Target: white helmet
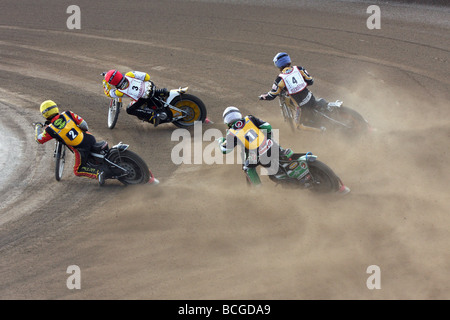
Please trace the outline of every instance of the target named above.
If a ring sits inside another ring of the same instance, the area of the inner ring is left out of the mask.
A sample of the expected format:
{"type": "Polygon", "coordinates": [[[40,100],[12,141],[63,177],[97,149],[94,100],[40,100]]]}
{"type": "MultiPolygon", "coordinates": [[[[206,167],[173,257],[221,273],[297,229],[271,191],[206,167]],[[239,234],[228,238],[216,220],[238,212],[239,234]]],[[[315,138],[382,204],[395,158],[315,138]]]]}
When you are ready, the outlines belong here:
{"type": "Polygon", "coordinates": [[[242,115],[238,108],[237,108],[233,106],[229,106],[224,110],[223,115],[224,123],[228,125],[230,125],[234,123],[236,121],[240,119],[242,119],[242,115]]]}

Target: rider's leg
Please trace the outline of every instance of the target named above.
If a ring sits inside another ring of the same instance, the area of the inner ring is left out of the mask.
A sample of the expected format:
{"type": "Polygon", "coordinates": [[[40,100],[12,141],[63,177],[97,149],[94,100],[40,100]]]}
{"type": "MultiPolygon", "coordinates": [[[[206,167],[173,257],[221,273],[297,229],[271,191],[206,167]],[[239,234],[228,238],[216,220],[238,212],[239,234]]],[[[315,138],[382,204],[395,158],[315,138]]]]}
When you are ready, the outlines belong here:
{"type": "Polygon", "coordinates": [[[132,102],[127,106],[126,111],[128,114],[136,116],[144,120],[148,120],[154,113],[152,109],[146,108],[140,108],[143,106],[147,106],[148,100],[149,99],[144,99],[142,98],[132,102]]]}
{"type": "Polygon", "coordinates": [[[326,109],[327,103],[324,99],[315,100],[317,99],[312,94],[310,100],[305,104],[301,106],[301,117],[299,123],[298,128],[302,130],[322,132],[325,130],[317,121],[314,110],[312,109],[318,108],[322,108],[323,105],[326,109]]]}
{"type": "Polygon", "coordinates": [[[81,150],[73,148],[71,148],[74,153],[75,157],[75,163],[73,169],[75,175],[78,176],[82,176],[87,177],[92,179],[96,179],[98,178],[99,170],[94,168],[89,167],[86,163],[85,157],[86,159],[87,157],[88,156],[84,154],[86,150],[81,150]]]}
{"type": "Polygon", "coordinates": [[[261,185],[261,181],[259,176],[256,170],[256,168],[247,168],[245,171],[247,179],[247,183],[252,186],[257,186],[261,185]]]}
{"type": "Polygon", "coordinates": [[[320,99],[315,99],[315,107],[319,108],[320,110],[324,110],[326,109],[328,105],[328,101],[327,101],[323,98],[318,98],[320,99]]]}
{"type": "Polygon", "coordinates": [[[160,122],[159,115],[157,111],[147,107],[148,102],[152,101],[150,100],[152,99],[144,99],[142,98],[134,102],[130,103],[126,110],[128,114],[137,116],[139,119],[151,122],[152,124],[153,122],[156,127],[160,122]],[[143,108],[140,107],[144,105],[145,107],[143,108]]]}
{"type": "Polygon", "coordinates": [[[87,164],[87,160],[90,153],[91,148],[96,142],[95,138],[92,134],[85,133],[82,143],[75,148],[74,147],[70,147],[73,152],[75,156],[74,173],[77,176],[83,176],[88,177],[94,179],[98,179],[99,170],[91,167],[87,164]]]}
{"type": "Polygon", "coordinates": [[[246,175],[246,180],[248,185],[251,186],[258,186],[262,183],[256,169],[257,165],[257,164],[250,164],[248,158],[244,163],[242,168],[244,171],[246,175]]]}

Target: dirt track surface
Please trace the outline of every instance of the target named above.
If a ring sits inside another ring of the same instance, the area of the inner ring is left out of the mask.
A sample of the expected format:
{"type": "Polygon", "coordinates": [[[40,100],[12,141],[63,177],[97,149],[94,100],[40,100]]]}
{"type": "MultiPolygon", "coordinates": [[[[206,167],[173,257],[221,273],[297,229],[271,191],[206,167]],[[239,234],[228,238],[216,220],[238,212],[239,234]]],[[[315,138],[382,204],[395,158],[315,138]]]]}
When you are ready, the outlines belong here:
{"type": "Polygon", "coordinates": [[[449,168],[449,108],[450,88],[448,7],[438,9],[382,5],[381,30],[366,28],[367,4],[303,1],[292,7],[289,1],[259,6],[209,2],[165,1],[75,1],[81,9],[81,30],[69,30],[66,26],[68,1],[3,0],[0,15],[0,108],[1,112],[0,245],[0,299],[450,299],[449,168]],[[264,187],[256,192],[248,190],[239,164],[207,164],[175,165],[171,159],[171,149],[180,142],[170,140],[176,127],[168,124],[154,128],[122,112],[115,130],[107,129],[107,99],[102,93],[100,72],[110,69],[147,71],[158,86],[172,88],[185,86],[205,102],[212,123],[202,129],[215,128],[225,132],[221,119],[222,110],[231,104],[270,122],[279,130],[280,144],[300,152],[311,151],[332,168],[353,191],[345,197],[318,197],[306,191],[286,191],[262,177],[264,187]],[[72,157],[61,182],[54,180],[53,143],[36,145],[30,123],[40,119],[39,104],[48,98],[84,117],[97,138],[113,144],[123,141],[144,158],[161,182],[159,186],[124,187],[110,179],[101,189],[95,180],[75,177],[71,171],[72,157]],[[269,90],[277,73],[271,59],[279,50],[289,52],[295,64],[303,65],[315,79],[312,92],[331,101],[340,99],[363,114],[378,131],[353,143],[336,136],[289,132],[281,120],[277,101],[259,102],[256,96],[269,90]],[[79,265],[81,272],[81,290],[69,290],[66,286],[69,265],[79,265]],[[369,290],[366,285],[369,265],[381,267],[381,289],[369,290]]]}

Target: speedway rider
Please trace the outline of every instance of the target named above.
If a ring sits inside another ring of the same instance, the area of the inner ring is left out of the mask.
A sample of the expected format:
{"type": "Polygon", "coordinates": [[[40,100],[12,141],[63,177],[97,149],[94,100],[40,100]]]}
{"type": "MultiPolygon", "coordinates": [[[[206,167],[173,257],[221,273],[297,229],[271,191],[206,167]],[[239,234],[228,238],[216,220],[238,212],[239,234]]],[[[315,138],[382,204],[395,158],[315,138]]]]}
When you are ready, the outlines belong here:
{"type": "Polygon", "coordinates": [[[223,154],[231,152],[238,144],[245,149],[244,163],[242,168],[246,175],[248,185],[253,186],[257,186],[261,184],[261,180],[255,168],[259,165],[268,168],[273,164],[275,165],[275,172],[270,173],[273,175],[277,173],[278,169],[278,162],[279,156],[288,157],[293,154],[292,149],[282,149],[277,143],[271,139],[271,132],[272,128],[269,123],[250,115],[243,117],[239,109],[233,106],[229,106],[224,110],[223,115],[224,122],[228,127],[226,137],[216,139],[223,154]]]}
{"type": "MultiPolygon", "coordinates": [[[[274,64],[280,71],[280,73],[275,80],[271,90],[267,93],[259,96],[259,100],[273,100],[284,90],[286,90],[288,94],[298,105],[298,113],[296,116],[296,120],[303,120],[301,116],[302,111],[307,113],[312,108],[322,108],[327,107],[327,102],[323,99],[316,99],[312,93],[307,87],[313,85],[314,80],[303,67],[295,65],[291,66],[291,59],[288,54],[284,52],[281,52],[276,54],[273,60],[274,64]]],[[[327,130],[323,127],[318,128],[310,126],[307,126],[303,123],[299,122],[298,128],[304,130],[317,131],[321,132],[327,130]]]]}
{"type": "Polygon", "coordinates": [[[137,116],[139,119],[153,123],[155,127],[160,123],[161,110],[151,102],[151,98],[155,96],[167,97],[169,93],[167,89],[168,88],[156,89],[152,81],[150,81],[150,75],[144,72],[136,71],[131,71],[123,75],[117,70],[113,69],[103,73],[104,77],[103,82],[103,87],[105,95],[111,98],[117,98],[128,97],[133,99],[126,109],[128,114],[137,116]]]}
{"type": "Polygon", "coordinates": [[[56,103],[51,100],[45,100],[40,106],[40,112],[46,120],[44,126],[40,123],[35,124],[35,139],[37,143],[44,144],[52,139],[56,139],[64,142],[73,152],[75,156],[75,163],[73,169],[75,176],[84,176],[93,179],[98,179],[100,185],[104,184],[104,172],[90,167],[86,164],[88,156],[92,147],[96,142],[95,137],[88,132],[89,128],[85,120],[71,111],[65,111],[59,114],[59,109],[56,103]]]}

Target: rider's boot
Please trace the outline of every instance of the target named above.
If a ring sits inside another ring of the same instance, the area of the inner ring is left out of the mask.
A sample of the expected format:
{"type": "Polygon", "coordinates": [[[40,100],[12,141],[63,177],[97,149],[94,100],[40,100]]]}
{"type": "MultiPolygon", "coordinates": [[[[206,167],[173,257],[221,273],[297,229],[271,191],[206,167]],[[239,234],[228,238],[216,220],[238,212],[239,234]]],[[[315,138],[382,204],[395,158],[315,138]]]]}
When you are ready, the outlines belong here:
{"type": "Polygon", "coordinates": [[[161,182],[159,180],[153,177],[153,178],[149,180],[149,184],[153,185],[157,185],[161,182]]]}
{"type": "Polygon", "coordinates": [[[326,110],[328,107],[328,101],[327,101],[323,98],[318,98],[320,99],[316,99],[315,104],[315,106],[319,108],[322,111],[326,110]]]}
{"type": "Polygon", "coordinates": [[[344,195],[349,193],[351,191],[350,188],[349,188],[346,186],[342,184],[339,190],[335,192],[338,193],[340,195],[344,195]]]}
{"type": "Polygon", "coordinates": [[[98,175],[98,181],[100,186],[103,186],[105,183],[105,175],[104,171],[101,171],[98,175]]]}
{"type": "Polygon", "coordinates": [[[250,186],[257,187],[261,185],[261,181],[259,176],[256,170],[256,168],[248,168],[243,170],[246,172],[247,184],[250,186]]]}
{"type": "Polygon", "coordinates": [[[287,160],[295,153],[289,148],[284,149],[280,147],[280,159],[287,159],[287,160]]]}
{"type": "Polygon", "coordinates": [[[150,177],[148,183],[151,185],[157,185],[161,182],[156,178],[155,177],[151,171],[149,170],[150,177]]]}
{"type": "Polygon", "coordinates": [[[158,126],[160,123],[160,114],[158,112],[154,111],[153,119],[154,127],[158,126]]]}

